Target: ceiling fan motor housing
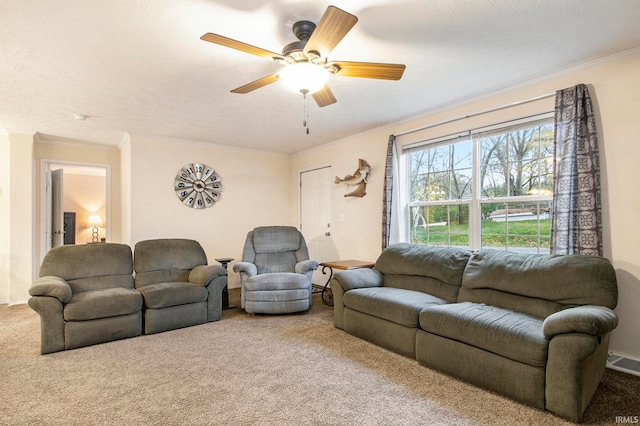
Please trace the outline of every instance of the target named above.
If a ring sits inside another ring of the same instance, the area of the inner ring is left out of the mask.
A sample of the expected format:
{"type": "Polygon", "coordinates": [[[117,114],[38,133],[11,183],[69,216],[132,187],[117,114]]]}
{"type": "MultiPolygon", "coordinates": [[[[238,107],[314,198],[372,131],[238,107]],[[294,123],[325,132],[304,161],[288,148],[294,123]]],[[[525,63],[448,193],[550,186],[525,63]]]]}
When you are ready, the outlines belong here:
{"type": "Polygon", "coordinates": [[[294,35],[301,41],[307,41],[311,36],[316,27],[316,24],[310,21],[302,20],[304,21],[299,21],[293,24],[292,30],[294,35]]]}
{"type": "Polygon", "coordinates": [[[310,21],[302,20],[304,21],[299,21],[293,24],[292,31],[295,36],[300,40],[287,44],[282,50],[282,55],[286,57],[291,57],[296,62],[309,60],[309,59],[303,50],[316,27],[316,24],[310,21]]]}
{"type": "Polygon", "coordinates": [[[302,60],[307,60],[307,58],[303,51],[304,48],[308,41],[297,41],[288,44],[283,47],[282,52],[283,57],[289,57],[293,58],[296,62],[302,60]]]}

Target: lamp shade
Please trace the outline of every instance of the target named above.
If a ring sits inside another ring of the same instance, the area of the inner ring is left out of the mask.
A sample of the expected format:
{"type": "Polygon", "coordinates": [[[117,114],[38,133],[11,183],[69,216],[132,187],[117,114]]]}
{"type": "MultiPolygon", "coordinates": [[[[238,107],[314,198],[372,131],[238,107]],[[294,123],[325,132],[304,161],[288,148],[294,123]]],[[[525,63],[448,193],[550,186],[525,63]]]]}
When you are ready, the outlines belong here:
{"type": "Polygon", "coordinates": [[[280,78],[289,89],[297,93],[313,93],[318,91],[323,88],[330,75],[329,71],[322,66],[307,62],[300,62],[287,65],[279,73],[280,78]]]}
{"type": "Polygon", "coordinates": [[[87,221],[87,227],[101,227],[103,224],[102,220],[100,215],[90,215],[87,221]]]}

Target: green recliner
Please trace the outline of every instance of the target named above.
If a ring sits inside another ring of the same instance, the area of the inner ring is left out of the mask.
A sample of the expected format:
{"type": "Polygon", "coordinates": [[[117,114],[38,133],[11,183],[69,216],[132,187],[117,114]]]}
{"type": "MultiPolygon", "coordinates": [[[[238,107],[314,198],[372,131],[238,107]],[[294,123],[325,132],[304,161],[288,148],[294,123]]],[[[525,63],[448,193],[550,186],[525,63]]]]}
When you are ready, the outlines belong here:
{"type": "Polygon", "coordinates": [[[299,312],[308,310],[311,304],[312,288],[311,276],[313,272],[318,266],[317,262],[309,259],[309,255],[304,237],[297,228],[290,226],[266,226],[256,228],[248,233],[244,245],[242,261],[234,264],[234,271],[240,273],[241,283],[241,306],[247,313],[255,313],[278,314],[299,312]]]}

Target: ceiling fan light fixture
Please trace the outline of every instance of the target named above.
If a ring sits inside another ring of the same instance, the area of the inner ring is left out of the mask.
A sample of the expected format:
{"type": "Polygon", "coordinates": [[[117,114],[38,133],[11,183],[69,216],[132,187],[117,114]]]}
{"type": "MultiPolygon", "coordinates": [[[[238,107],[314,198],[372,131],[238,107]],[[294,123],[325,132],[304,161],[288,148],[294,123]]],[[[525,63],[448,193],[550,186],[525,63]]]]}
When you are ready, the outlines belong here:
{"type": "Polygon", "coordinates": [[[307,62],[298,62],[286,66],[279,72],[279,77],[289,89],[297,93],[310,94],[314,93],[322,89],[325,85],[330,75],[329,71],[322,66],[307,62]]]}
{"type": "Polygon", "coordinates": [[[358,21],[357,17],[334,6],[328,6],[317,25],[310,21],[296,21],[291,29],[298,40],[284,45],[281,54],[213,33],[207,33],[201,36],[202,40],[268,59],[284,66],[281,70],[231,90],[232,93],[245,94],[281,80],[283,84],[296,93],[302,93],[306,103],[306,94],[313,94],[313,99],[320,108],[337,102],[327,82],[332,73],[342,77],[350,77],[389,80],[400,80],[406,67],[402,64],[345,61],[328,62],[328,56],[358,21]]]}

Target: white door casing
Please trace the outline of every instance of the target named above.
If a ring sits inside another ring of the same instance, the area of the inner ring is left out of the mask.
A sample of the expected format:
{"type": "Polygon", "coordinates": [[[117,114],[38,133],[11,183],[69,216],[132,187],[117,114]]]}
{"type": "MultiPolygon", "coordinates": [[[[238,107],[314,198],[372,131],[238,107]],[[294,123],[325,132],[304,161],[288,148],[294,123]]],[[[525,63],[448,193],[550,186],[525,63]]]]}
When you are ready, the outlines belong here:
{"type": "Polygon", "coordinates": [[[51,236],[49,249],[63,245],[64,239],[64,223],[63,200],[63,169],[50,171],[49,200],[50,198],[50,227],[48,228],[51,236]]]}

